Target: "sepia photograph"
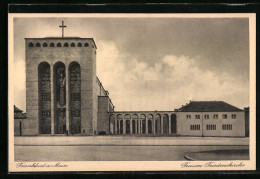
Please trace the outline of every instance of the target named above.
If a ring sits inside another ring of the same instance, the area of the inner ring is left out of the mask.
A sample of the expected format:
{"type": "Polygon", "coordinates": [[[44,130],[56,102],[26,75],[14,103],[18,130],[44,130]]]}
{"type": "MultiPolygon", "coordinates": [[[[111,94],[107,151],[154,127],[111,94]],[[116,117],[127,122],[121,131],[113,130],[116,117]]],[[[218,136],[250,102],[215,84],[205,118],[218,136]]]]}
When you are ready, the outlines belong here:
{"type": "Polygon", "coordinates": [[[9,170],[14,172],[25,171],[86,171],[157,170],[255,170],[255,29],[255,14],[249,14],[49,14],[9,14],[9,170]]]}

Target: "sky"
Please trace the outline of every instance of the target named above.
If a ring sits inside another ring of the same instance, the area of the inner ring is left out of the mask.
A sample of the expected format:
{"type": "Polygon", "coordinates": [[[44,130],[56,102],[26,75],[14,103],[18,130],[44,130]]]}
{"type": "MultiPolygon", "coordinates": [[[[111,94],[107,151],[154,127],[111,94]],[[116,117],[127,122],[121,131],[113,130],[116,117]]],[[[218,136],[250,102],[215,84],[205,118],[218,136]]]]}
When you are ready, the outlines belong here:
{"type": "Polygon", "coordinates": [[[65,37],[75,36],[85,38],[94,38],[97,48],[97,75],[107,91],[117,111],[163,110],[164,111],[177,109],[191,100],[196,101],[224,101],[242,109],[249,106],[249,22],[247,18],[85,18],[30,18],[14,18],[14,56],[15,86],[14,104],[26,112],[25,87],[26,83],[25,64],[25,43],[24,38],[40,38],[52,36],[61,36],[60,26],[63,19],[66,26],[65,37]]]}

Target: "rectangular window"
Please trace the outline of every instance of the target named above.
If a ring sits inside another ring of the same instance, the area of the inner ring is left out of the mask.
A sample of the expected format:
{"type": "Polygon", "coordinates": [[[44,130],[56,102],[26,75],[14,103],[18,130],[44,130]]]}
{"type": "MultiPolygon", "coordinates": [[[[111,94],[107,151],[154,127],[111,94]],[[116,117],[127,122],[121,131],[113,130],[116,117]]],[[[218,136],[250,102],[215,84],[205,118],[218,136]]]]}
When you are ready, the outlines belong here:
{"type": "Polygon", "coordinates": [[[206,130],[216,130],[216,124],[207,124],[206,126],[206,130]]]}
{"type": "Polygon", "coordinates": [[[186,115],[186,118],[189,119],[191,118],[191,115],[186,115]]]}
{"type": "Polygon", "coordinates": [[[223,119],[227,119],[227,114],[223,114],[223,119]]]}
{"type": "Polygon", "coordinates": [[[205,119],[209,119],[209,115],[207,114],[205,114],[204,117],[205,119]]]}
{"type": "Polygon", "coordinates": [[[195,115],[196,120],[197,119],[200,119],[200,115],[195,115]]]}
{"type": "Polygon", "coordinates": [[[200,125],[196,125],[198,124],[194,125],[190,125],[190,130],[200,130],[200,125]]]}
{"type": "Polygon", "coordinates": [[[232,119],[236,119],[236,114],[233,114],[231,115],[232,119]]]}
{"type": "Polygon", "coordinates": [[[213,117],[214,119],[218,119],[218,114],[214,114],[213,117]]]}
{"type": "Polygon", "coordinates": [[[232,130],[232,124],[223,124],[222,126],[222,130],[232,130]]]}

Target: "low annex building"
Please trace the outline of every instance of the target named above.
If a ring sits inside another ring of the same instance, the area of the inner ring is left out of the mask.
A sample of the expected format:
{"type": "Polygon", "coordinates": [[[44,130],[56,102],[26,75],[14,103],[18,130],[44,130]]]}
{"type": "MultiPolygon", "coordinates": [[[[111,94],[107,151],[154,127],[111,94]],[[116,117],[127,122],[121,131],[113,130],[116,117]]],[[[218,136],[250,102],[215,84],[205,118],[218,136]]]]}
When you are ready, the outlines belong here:
{"type": "Polygon", "coordinates": [[[141,134],[162,135],[166,135],[199,136],[245,136],[245,124],[244,111],[227,103],[220,101],[190,101],[190,103],[180,108],[173,111],[137,111],[129,112],[125,111],[119,112],[109,112],[109,123],[110,125],[102,129],[112,134],[141,134]]]}
{"type": "Polygon", "coordinates": [[[169,111],[114,111],[114,106],[109,95],[96,75],[96,45],[93,38],[65,37],[48,37],[44,38],[25,38],[26,60],[26,119],[15,118],[14,124],[15,128],[15,135],[53,135],[57,134],[78,135],[96,135],[100,134],[121,135],[170,135],[174,136],[178,135],[191,136],[245,136],[245,122],[244,111],[222,101],[193,101],[177,110],[169,111]]]}

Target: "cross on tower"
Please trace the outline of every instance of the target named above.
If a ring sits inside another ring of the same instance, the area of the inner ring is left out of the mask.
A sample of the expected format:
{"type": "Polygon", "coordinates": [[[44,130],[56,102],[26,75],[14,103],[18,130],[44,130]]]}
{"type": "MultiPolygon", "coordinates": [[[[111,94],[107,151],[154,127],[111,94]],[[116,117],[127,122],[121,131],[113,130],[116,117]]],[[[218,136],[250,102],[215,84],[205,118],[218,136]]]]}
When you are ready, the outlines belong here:
{"type": "Polygon", "coordinates": [[[64,28],[68,27],[64,25],[64,21],[62,21],[62,25],[58,27],[62,28],[62,39],[64,36],[64,28]]]}

